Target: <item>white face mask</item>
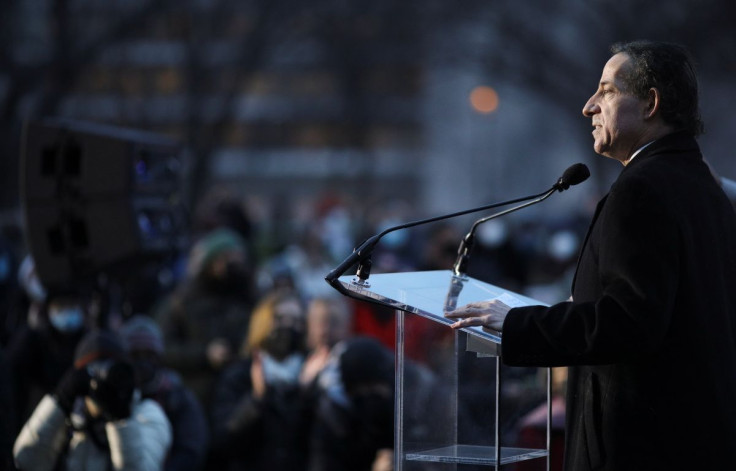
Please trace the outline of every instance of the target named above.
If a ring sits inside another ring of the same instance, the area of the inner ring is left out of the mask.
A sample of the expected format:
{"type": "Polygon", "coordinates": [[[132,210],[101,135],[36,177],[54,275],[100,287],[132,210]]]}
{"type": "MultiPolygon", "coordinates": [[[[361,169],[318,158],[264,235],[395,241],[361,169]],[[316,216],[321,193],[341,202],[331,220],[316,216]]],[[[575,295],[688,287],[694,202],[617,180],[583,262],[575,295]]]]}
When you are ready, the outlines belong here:
{"type": "Polygon", "coordinates": [[[83,327],[84,316],[81,307],[66,307],[68,308],[50,309],[49,314],[49,320],[52,326],[59,332],[66,333],[77,332],[83,327]]]}

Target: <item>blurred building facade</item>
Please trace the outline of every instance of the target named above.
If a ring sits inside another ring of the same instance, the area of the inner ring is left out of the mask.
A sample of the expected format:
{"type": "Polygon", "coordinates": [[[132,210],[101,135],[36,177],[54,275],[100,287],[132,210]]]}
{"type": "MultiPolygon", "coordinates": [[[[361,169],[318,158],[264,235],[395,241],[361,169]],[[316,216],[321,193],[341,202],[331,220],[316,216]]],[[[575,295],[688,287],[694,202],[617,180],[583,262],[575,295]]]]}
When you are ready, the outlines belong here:
{"type": "MultiPolygon", "coordinates": [[[[3,225],[18,221],[17,170],[22,124],[30,119],[58,116],[159,132],[182,141],[188,150],[185,188],[191,205],[213,184],[230,186],[267,219],[310,218],[314,210],[303,209],[331,195],[338,195],[365,217],[371,209],[397,201],[411,208],[402,215],[414,218],[544,191],[568,165],[582,160],[594,169],[592,182],[527,213],[529,217],[565,212],[586,212],[619,168],[592,155],[588,122],[580,117],[580,108],[594,88],[611,41],[645,36],[686,42],[701,60],[706,81],[720,91],[725,71],[711,67],[736,55],[736,46],[727,40],[706,44],[691,32],[696,24],[708,24],[711,30],[728,29],[723,12],[735,10],[728,2],[711,0],[693,12],[689,1],[674,2],[665,10],[617,1],[615,15],[606,10],[607,1],[593,7],[566,0],[551,10],[545,1],[515,2],[426,2],[377,0],[369,4],[320,0],[305,2],[257,0],[128,0],[29,0],[7,2],[2,16],[0,96],[3,225]],[[480,85],[497,92],[496,106],[484,111],[473,107],[469,96],[480,85]],[[662,21],[644,28],[635,20],[642,8],[656,12],[662,21]]],[[[736,172],[717,143],[703,145],[725,175],[736,172]]],[[[723,113],[723,108],[714,105],[703,114],[723,113]]],[[[704,95],[715,103],[723,102],[713,95],[704,95]]],[[[717,130],[726,127],[719,114],[717,130]]]]}

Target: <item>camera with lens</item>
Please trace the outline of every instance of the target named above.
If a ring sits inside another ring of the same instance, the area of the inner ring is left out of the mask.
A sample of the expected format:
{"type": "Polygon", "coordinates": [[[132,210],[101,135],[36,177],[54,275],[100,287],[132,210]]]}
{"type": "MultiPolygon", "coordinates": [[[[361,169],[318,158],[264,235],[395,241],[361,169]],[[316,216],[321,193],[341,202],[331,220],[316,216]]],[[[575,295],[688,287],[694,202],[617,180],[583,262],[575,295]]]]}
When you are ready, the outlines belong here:
{"type": "Polygon", "coordinates": [[[105,359],[90,363],[87,368],[90,378],[89,396],[99,407],[103,417],[109,420],[118,420],[129,417],[131,412],[131,406],[135,385],[135,374],[132,364],[126,360],[116,359],[105,359]]]}

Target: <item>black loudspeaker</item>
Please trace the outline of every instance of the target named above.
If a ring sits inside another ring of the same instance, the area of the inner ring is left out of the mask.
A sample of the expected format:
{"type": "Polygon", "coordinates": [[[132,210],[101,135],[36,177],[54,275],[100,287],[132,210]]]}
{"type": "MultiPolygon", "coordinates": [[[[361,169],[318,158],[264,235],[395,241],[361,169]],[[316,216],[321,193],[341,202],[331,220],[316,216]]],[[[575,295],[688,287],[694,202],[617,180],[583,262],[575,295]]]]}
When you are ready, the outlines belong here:
{"type": "Polygon", "coordinates": [[[26,124],[21,155],[21,199],[25,221],[26,240],[40,279],[47,289],[65,289],[103,273],[113,276],[131,275],[130,269],[138,261],[172,254],[184,248],[186,243],[186,214],[181,195],[182,148],[175,141],[155,134],[83,122],[60,120],[45,120],[26,124]]]}

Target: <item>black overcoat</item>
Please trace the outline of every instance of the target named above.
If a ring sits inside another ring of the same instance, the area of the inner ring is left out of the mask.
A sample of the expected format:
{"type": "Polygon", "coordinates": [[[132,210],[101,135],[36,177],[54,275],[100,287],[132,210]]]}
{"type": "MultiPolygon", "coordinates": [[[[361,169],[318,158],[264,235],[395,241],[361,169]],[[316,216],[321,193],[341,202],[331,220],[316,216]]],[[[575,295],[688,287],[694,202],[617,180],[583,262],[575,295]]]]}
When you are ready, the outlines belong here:
{"type": "Polygon", "coordinates": [[[503,327],[502,359],[509,365],[571,366],[568,379],[565,466],[567,470],[707,470],[736,469],[736,218],[732,206],[705,164],[695,139],[684,133],[673,133],[652,143],[627,165],[598,206],[582,249],[572,290],[574,301],[543,307],[511,309],[503,327]]]}

